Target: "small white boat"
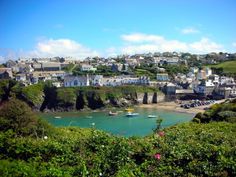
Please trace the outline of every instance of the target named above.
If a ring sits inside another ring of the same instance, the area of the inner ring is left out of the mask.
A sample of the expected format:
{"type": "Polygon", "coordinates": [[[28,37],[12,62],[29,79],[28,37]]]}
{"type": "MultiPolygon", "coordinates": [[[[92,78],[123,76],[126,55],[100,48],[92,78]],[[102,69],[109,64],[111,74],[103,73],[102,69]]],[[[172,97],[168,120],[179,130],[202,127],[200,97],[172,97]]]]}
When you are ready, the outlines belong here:
{"type": "Polygon", "coordinates": [[[60,116],[56,116],[53,118],[57,119],[61,119],[61,117],[60,116]]]}
{"type": "Polygon", "coordinates": [[[140,113],[135,113],[129,112],[125,115],[128,117],[138,116],[139,114],[140,113]]]}
{"type": "Polygon", "coordinates": [[[118,112],[114,112],[110,111],[109,114],[109,116],[113,116],[118,115],[118,112]]]}
{"type": "Polygon", "coordinates": [[[148,118],[157,118],[157,115],[148,115],[148,118]]]}

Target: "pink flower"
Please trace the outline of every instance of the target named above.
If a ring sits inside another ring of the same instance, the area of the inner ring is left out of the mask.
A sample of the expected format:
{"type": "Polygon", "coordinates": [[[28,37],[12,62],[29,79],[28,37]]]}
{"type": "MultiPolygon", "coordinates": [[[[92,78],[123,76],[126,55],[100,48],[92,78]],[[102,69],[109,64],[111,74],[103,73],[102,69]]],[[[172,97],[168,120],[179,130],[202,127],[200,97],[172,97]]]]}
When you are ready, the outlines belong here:
{"type": "Polygon", "coordinates": [[[161,156],[161,155],[157,153],[157,154],[154,155],[154,157],[158,160],[160,160],[161,156]]]}
{"type": "Polygon", "coordinates": [[[163,136],[165,135],[164,131],[160,131],[159,133],[158,131],[158,135],[162,137],[163,136]]]}

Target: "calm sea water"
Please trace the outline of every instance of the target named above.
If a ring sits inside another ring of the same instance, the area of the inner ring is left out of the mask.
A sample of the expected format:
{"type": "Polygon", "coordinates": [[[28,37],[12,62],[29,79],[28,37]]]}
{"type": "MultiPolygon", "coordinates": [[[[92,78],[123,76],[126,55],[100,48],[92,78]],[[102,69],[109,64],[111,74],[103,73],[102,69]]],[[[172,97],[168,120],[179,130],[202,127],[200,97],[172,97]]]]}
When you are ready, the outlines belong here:
{"type": "Polygon", "coordinates": [[[139,113],[139,115],[131,118],[126,117],[126,111],[121,112],[116,116],[109,116],[108,113],[110,111],[88,112],[81,112],[59,113],[47,113],[41,114],[41,117],[45,119],[53,125],[58,126],[76,126],[88,128],[93,126],[97,129],[103,130],[111,133],[116,135],[127,136],[125,137],[132,136],[144,136],[150,134],[156,126],[156,118],[148,118],[148,115],[156,115],[162,118],[163,120],[162,124],[162,128],[168,127],[180,123],[189,121],[193,118],[193,114],[180,113],[178,112],[162,110],[147,108],[135,108],[135,112],[139,113]],[[54,118],[59,117],[61,118],[54,118]]]}

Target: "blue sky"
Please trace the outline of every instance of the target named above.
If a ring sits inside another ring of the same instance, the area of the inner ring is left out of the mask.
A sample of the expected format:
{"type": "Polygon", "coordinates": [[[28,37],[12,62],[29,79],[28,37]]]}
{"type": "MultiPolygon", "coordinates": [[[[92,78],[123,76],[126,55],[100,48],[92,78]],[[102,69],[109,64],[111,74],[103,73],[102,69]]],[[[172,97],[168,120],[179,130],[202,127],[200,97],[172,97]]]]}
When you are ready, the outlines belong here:
{"type": "Polygon", "coordinates": [[[22,56],[26,57],[33,56],[72,56],[76,58],[82,58],[95,55],[108,56],[122,53],[127,54],[149,52],[179,51],[197,53],[217,52],[221,51],[232,52],[236,52],[236,1],[234,0],[121,0],[49,0],[0,0],[0,60],[11,57],[16,58],[22,56]]]}

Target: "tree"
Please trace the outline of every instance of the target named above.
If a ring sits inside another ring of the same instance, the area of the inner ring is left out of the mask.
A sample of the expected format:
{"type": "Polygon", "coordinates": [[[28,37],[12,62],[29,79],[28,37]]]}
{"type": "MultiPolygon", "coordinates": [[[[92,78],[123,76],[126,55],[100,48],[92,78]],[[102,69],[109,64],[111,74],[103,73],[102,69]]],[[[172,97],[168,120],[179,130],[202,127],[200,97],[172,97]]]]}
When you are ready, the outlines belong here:
{"type": "Polygon", "coordinates": [[[0,110],[0,131],[6,131],[10,129],[11,129],[18,135],[23,135],[21,136],[28,135],[34,135],[38,136],[42,135],[46,132],[49,127],[49,125],[41,120],[37,118],[37,117],[32,111],[30,107],[25,103],[17,99],[11,98],[8,102],[4,103],[0,110]]]}

